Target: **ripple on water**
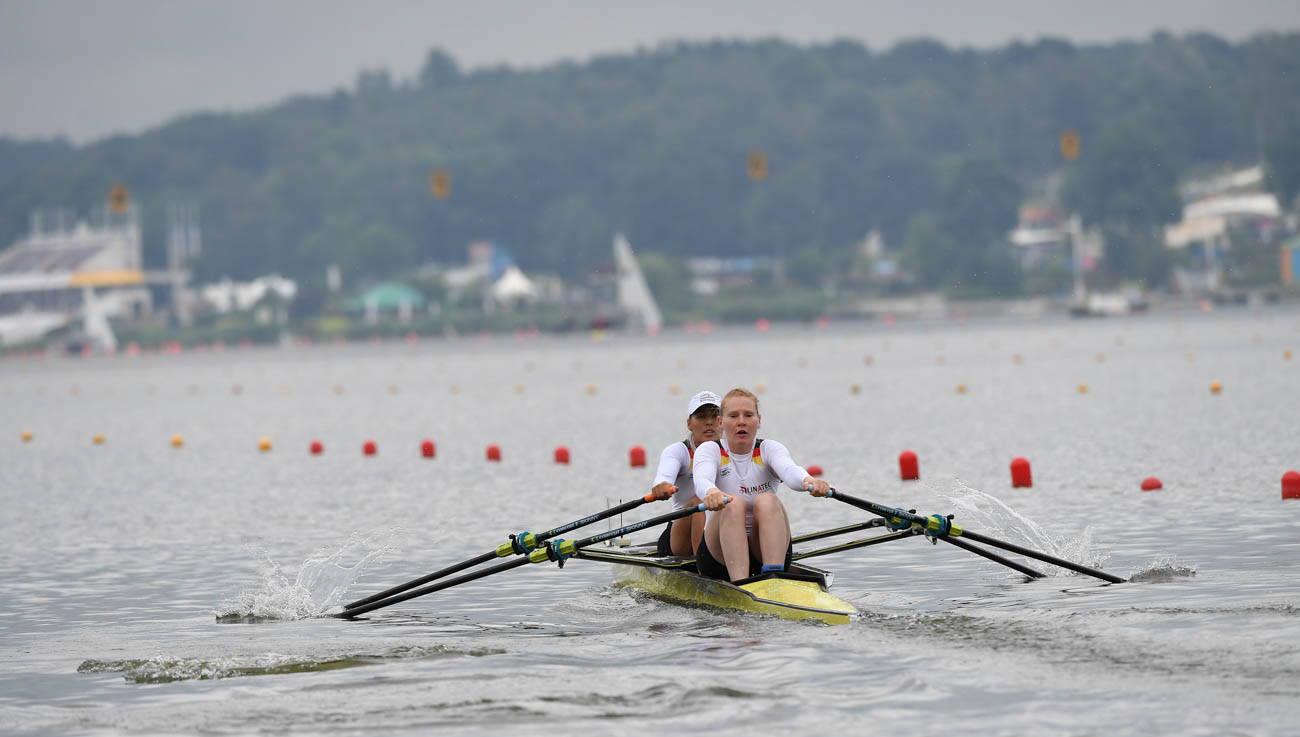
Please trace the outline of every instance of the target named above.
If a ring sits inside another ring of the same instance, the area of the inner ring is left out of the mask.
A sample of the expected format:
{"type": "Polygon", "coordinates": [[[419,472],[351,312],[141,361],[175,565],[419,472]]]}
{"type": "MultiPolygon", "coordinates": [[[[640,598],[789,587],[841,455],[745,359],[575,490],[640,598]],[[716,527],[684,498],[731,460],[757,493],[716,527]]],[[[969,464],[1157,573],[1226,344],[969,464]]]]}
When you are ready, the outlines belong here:
{"type": "Polygon", "coordinates": [[[308,658],[271,653],[223,658],[174,658],[162,655],[150,658],[104,661],[89,658],[77,667],[78,673],[122,673],[126,682],[148,684],[195,680],[212,680],[236,677],[318,672],[381,664],[397,660],[485,656],[503,654],[504,650],[493,648],[460,649],[435,645],[431,646],[405,646],[393,648],[378,654],[339,654],[332,656],[308,658]]]}

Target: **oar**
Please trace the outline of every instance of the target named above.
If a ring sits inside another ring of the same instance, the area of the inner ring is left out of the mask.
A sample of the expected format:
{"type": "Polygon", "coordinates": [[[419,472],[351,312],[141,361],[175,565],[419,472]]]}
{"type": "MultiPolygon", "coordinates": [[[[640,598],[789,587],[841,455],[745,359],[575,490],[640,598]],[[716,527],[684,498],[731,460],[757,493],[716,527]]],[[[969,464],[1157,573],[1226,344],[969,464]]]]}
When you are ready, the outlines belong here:
{"type": "Polygon", "coordinates": [[[1003,549],[1113,583],[1123,583],[1125,579],[1053,556],[967,530],[940,515],[921,516],[903,509],[886,507],[873,502],[848,495],[832,489],[827,496],[884,517],[896,525],[907,522],[922,528],[930,535],[941,538],[948,537],[962,537],[1003,549]]]}
{"type": "Polygon", "coordinates": [[[839,535],[866,529],[869,529],[885,525],[885,520],[881,518],[873,518],[873,519],[863,522],[793,537],[791,539],[791,544],[797,544],[839,535]]]}
{"type": "Polygon", "coordinates": [[[685,507],[679,510],[580,540],[556,540],[532,551],[528,555],[519,557],[488,568],[397,594],[359,606],[346,609],[332,616],[340,618],[352,618],[385,607],[530,563],[557,561],[561,566],[566,559],[582,548],[650,527],[666,523],[705,510],[705,505],[701,504],[693,507],[685,507]]]}
{"type": "Polygon", "coordinates": [[[344,612],[367,605],[429,582],[494,559],[517,555],[523,555],[537,548],[539,544],[555,536],[622,513],[654,500],[654,494],[648,494],[643,497],[624,503],[601,512],[557,527],[537,535],[527,532],[523,532],[510,536],[510,541],[499,546],[494,550],[395,586],[370,596],[352,602],[344,606],[344,612]]]}
{"type": "MultiPolygon", "coordinates": [[[[965,550],[1018,571],[1032,578],[1042,578],[1046,575],[1029,567],[966,542],[958,538],[947,536],[942,536],[938,538],[965,550]]],[[[919,528],[913,528],[919,532],[919,528]]]]}
{"type": "Polygon", "coordinates": [[[922,534],[919,528],[912,527],[905,530],[869,538],[861,539],[847,543],[818,549],[806,552],[792,554],[792,560],[800,560],[813,557],[860,548],[922,534]]]}

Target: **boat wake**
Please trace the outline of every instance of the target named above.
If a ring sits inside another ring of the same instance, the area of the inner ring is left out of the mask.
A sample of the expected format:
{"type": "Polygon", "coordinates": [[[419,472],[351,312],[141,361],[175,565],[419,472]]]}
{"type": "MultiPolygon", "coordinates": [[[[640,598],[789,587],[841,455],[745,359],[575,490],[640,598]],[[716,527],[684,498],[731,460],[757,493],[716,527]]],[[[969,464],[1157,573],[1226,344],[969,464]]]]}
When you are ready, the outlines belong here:
{"type": "Polygon", "coordinates": [[[214,612],[217,621],[223,623],[251,623],[271,621],[287,621],[318,617],[343,603],[344,594],[366,570],[381,562],[396,548],[392,542],[399,534],[395,529],[381,534],[362,535],[354,533],[341,548],[333,552],[323,549],[304,560],[292,582],[264,548],[250,546],[250,551],[258,558],[262,580],[259,588],[241,592],[231,599],[222,602],[214,612]]]}
{"type": "Polygon", "coordinates": [[[317,672],[379,664],[393,660],[443,658],[468,656],[473,657],[501,654],[504,650],[488,648],[456,649],[434,644],[430,646],[401,646],[374,653],[341,653],[316,657],[292,656],[273,653],[217,658],[178,658],[159,656],[151,658],[104,661],[91,659],[81,663],[77,669],[78,673],[122,673],[125,680],[131,683],[153,684],[192,680],[209,680],[251,676],[317,672]]]}
{"type": "MultiPolygon", "coordinates": [[[[956,523],[988,535],[1019,544],[1081,565],[1100,569],[1110,555],[1096,549],[1091,525],[1087,527],[1075,538],[1059,538],[1049,533],[1039,524],[1011,508],[996,497],[957,481],[951,490],[934,489],[936,493],[952,508],[956,523]]],[[[1054,566],[1030,561],[1047,575],[1076,576],[1080,574],[1054,566]]]]}

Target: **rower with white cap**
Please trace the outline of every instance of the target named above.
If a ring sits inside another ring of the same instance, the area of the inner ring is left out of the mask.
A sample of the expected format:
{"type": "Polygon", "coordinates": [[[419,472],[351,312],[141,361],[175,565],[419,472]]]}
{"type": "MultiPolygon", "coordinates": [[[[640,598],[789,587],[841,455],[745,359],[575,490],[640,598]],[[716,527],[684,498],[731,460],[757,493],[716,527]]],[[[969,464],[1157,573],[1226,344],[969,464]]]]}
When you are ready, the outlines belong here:
{"type": "MultiPolygon", "coordinates": [[[[721,398],[711,391],[701,391],[689,399],[686,424],[689,434],[686,439],[671,444],[662,450],[651,492],[659,500],[671,498],[673,511],[702,503],[695,493],[692,469],[695,450],[702,444],[719,439],[721,398]]],[[[659,554],[685,557],[694,556],[703,534],[706,514],[700,512],[670,523],[659,540],[659,554]]]]}

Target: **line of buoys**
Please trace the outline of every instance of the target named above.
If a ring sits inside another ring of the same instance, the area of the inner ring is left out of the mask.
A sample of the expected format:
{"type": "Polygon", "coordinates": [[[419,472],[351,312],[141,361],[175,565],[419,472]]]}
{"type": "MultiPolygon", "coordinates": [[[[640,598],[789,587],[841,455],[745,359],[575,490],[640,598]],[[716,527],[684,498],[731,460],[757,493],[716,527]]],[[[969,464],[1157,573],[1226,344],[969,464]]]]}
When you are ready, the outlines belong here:
{"type": "Polygon", "coordinates": [[[899,461],[900,475],[902,480],[919,480],[919,466],[917,454],[910,450],[904,450],[899,456],[899,461]]]}
{"type": "Polygon", "coordinates": [[[806,470],[807,470],[809,475],[816,478],[819,478],[823,476],[823,468],[819,465],[814,464],[807,466],[806,470]]]}
{"type": "Polygon", "coordinates": [[[260,451],[264,453],[269,452],[272,448],[271,440],[267,437],[260,437],[258,443],[258,447],[260,451]]]}
{"type": "Polygon", "coordinates": [[[1300,471],[1293,470],[1289,470],[1282,476],[1282,499],[1300,499],[1300,471]]]}
{"type": "Polygon", "coordinates": [[[436,457],[436,444],[430,439],[425,438],[421,443],[420,449],[422,457],[431,459],[436,457]]]}
{"type": "Polygon", "coordinates": [[[309,446],[309,452],[313,455],[320,455],[323,451],[323,445],[321,441],[317,440],[313,440],[309,446]]]}
{"type": "Polygon", "coordinates": [[[363,455],[368,456],[373,456],[377,454],[377,446],[374,440],[366,440],[363,444],[363,455]]]}
{"type": "Polygon", "coordinates": [[[499,446],[495,444],[489,444],[486,449],[486,460],[493,462],[501,462],[501,450],[499,446]]]}
{"type": "Polygon", "coordinates": [[[1029,461],[1023,457],[1017,457],[1012,460],[1010,464],[1011,479],[1013,488],[1028,488],[1032,487],[1032,475],[1029,461]]]}
{"type": "Polygon", "coordinates": [[[568,448],[562,445],[556,447],[554,451],[554,462],[557,464],[569,464],[570,460],[570,453],[568,448]]]}
{"type": "Polygon", "coordinates": [[[1141,483],[1141,491],[1150,491],[1162,489],[1163,485],[1159,478],[1152,476],[1144,479],[1141,483]]]}
{"type": "Polygon", "coordinates": [[[634,468],[646,466],[646,451],[642,446],[634,445],[629,450],[629,465],[634,468]]]}

